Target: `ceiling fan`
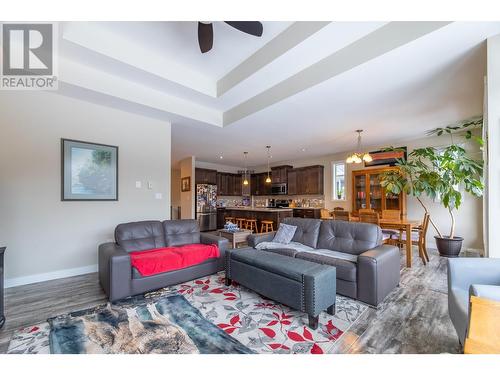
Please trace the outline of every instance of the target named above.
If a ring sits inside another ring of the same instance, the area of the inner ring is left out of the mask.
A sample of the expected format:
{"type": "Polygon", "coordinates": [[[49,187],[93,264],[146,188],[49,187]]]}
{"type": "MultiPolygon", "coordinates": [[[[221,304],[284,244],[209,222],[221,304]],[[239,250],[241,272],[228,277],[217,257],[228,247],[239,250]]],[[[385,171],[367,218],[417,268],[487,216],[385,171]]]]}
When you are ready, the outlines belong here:
{"type": "MultiPolygon", "coordinates": [[[[213,27],[212,23],[198,22],[198,40],[201,52],[205,53],[211,50],[213,45],[213,27]]],[[[227,24],[236,29],[245,33],[259,37],[262,36],[263,30],[263,26],[261,22],[255,21],[223,21],[227,24]]]]}

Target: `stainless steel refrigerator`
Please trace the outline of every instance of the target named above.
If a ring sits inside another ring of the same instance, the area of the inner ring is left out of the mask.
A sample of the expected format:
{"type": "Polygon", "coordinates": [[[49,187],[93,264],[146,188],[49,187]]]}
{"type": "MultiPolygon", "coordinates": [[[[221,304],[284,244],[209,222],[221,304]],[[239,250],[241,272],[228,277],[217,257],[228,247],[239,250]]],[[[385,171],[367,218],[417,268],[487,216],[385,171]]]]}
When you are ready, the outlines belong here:
{"type": "Polygon", "coordinates": [[[217,185],[209,184],[196,184],[196,218],[198,221],[201,231],[211,231],[217,229],[217,210],[216,206],[217,200],[217,185]]]}

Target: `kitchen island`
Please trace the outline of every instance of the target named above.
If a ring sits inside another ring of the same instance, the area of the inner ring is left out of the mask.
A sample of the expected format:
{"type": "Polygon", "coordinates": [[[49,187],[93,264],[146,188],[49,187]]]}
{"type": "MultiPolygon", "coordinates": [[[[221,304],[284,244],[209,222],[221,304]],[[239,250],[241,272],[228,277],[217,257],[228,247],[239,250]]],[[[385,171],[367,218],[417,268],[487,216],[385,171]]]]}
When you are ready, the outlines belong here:
{"type": "Polygon", "coordinates": [[[262,220],[272,220],[275,231],[284,218],[293,216],[293,209],[285,208],[269,208],[247,207],[226,207],[226,208],[217,208],[218,216],[218,227],[223,229],[224,221],[224,217],[230,216],[235,218],[256,219],[257,221],[257,228],[260,230],[262,220]]]}

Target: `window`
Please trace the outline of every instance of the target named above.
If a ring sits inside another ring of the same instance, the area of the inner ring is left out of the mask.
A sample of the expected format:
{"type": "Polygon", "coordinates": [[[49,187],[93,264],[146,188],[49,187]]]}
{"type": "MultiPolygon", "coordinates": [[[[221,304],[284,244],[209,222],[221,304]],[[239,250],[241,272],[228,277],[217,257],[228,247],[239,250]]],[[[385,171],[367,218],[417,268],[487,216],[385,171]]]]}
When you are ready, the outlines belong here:
{"type": "Polygon", "coordinates": [[[332,165],[333,187],[333,195],[332,200],[346,200],[346,191],[345,176],[346,166],[345,162],[333,162],[332,165]]]}

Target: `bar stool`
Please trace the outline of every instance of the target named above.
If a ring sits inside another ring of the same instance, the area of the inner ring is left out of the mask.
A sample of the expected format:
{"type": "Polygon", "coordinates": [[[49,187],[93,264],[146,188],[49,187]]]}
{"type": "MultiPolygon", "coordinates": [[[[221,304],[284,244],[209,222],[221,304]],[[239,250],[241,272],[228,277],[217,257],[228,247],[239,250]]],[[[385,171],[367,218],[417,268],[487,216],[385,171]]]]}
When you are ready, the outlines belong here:
{"type": "Polygon", "coordinates": [[[246,227],[246,220],[248,219],[240,217],[238,218],[239,217],[235,218],[236,223],[240,229],[245,229],[246,227]]]}
{"type": "Polygon", "coordinates": [[[225,222],[229,222],[228,221],[232,223],[234,223],[235,217],[231,216],[225,216],[224,218],[225,222]]]}
{"type": "Polygon", "coordinates": [[[260,232],[263,233],[271,232],[274,231],[274,226],[273,228],[274,222],[270,220],[261,220],[261,228],[260,232]]]}
{"type": "Polygon", "coordinates": [[[246,225],[245,229],[247,229],[256,232],[254,233],[258,233],[257,223],[257,219],[247,219],[246,221],[246,225]]]}

